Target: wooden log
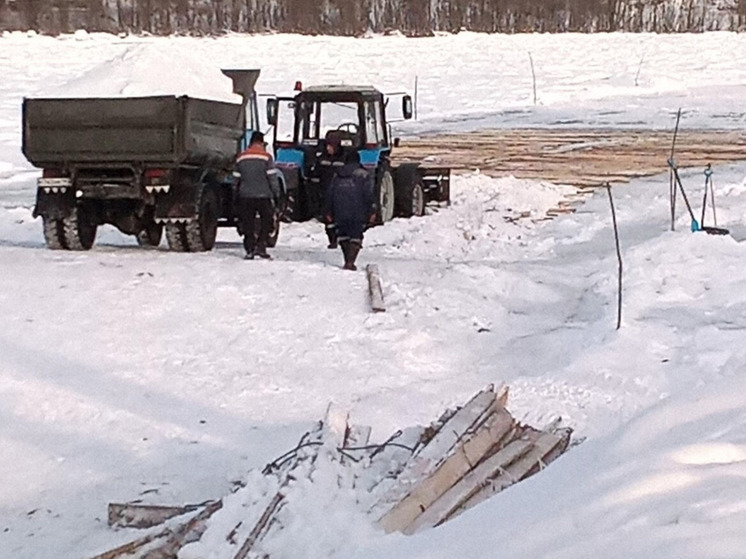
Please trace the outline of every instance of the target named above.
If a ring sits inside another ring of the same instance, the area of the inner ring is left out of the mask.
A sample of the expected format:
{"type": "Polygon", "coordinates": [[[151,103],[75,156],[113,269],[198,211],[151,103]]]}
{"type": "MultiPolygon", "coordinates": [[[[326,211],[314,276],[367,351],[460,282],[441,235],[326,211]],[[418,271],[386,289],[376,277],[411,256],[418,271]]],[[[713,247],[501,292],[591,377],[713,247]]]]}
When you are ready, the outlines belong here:
{"type": "Polygon", "coordinates": [[[141,529],[150,528],[161,524],[174,517],[194,511],[207,505],[206,504],[198,505],[170,506],[148,505],[136,503],[108,503],[108,525],[112,527],[135,528],[141,529]]]}
{"type": "Polygon", "coordinates": [[[487,455],[490,450],[501,445],[505,437],[512,432],[515,422],[512,416],[504,409],[497,409],[472,437],[464,442],[429,476],[416,483],[407,496],[386,513],[379,521],[379,525],[388,533],[395,531],[403,531],[414,522],[417,517],[450,488],[454,485],[487,455]]]}
{"type": "Polygon", "coordinates": [[[366,268],[370,301],[371,309],[374,312],[386,312],[379,269],[377,264],[368,264],[366,268]]]}

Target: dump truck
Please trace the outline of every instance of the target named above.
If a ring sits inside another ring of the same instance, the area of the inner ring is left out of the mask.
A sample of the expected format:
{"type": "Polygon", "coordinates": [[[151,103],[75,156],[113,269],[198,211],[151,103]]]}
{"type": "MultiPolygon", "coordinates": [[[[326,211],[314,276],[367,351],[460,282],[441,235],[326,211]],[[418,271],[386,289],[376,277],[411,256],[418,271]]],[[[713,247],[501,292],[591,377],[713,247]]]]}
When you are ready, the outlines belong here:
{"type": "Polygon", "coordinates": [[[23,153],[32,164],[43,169],[38,185],[34,216],[42,216],[45,241],[51,249],[84,250],[92,248],[99,225],[111,224],[125,234],[134,235],[140,245],[159,246],[164,228],[170,250],[185,252],[212,250],[219,226],[238,226],[233,197],[233,170],[236,154],[245,147],[248,135],[259,127],[257,98],[254,87],[260,70],[222,70],[233,82],[233,92],[242,96],[241,104],[181,96],[160,96],[117,98],[36,98],[23,100],[23,153]]]}

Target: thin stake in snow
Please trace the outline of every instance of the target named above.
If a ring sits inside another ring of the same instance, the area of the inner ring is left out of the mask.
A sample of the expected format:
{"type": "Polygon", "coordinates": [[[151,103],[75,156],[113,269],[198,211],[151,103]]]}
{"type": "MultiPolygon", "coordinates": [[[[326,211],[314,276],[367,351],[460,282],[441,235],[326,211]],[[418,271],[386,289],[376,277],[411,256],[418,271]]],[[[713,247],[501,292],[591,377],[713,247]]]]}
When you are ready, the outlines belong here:
{"type": "Polygon", "coordinates": [[[675,147],[679,126],[681,114],[681,107],[678,111],[669,160],[668,162],[670,167],[669,176],[670,180],[669,189],[671,216],[671,230],[675,231],[675,214],[677,190],[674,173],[675,161],[674,157],[675,151],[675,147]]]}
{"type": "Polygon", "coordinates": [[[531,52],[528,52],[530,64],[532,76],[533,90],[533,104],[536,105],[537,103],[537,95],[536,80],[534,64],[531,52]]]}
{"type": "Polygon", "coordinates": [[[414,120],[418,120],[418,75],[415,75],[414,90],[414,104],[413,102],[414,108],[414,120]]]}
{"type": "Polygon", "coordinates": [[[618,228],[615,209],[610,182],[605,185],[608,193],[611,210],[612,220],[614,229],[616,250],[618,261],[618,301],[617,324],[616,328],[618,331],[621,327],[622,313],[622,285],[623,267],[618,228]]]}
{"type": "Polygon", "coordinates": [[[713,218],[713,223],[716,228],[717,226],[717,221],[715,199],[714,188],[712,178],[713,172],[709,162],[704,172],[705,176],[705,183],[702,207],[701,223],[704,228],[706,208],[708,197],[708,187],[711,195],[713,218]]]}

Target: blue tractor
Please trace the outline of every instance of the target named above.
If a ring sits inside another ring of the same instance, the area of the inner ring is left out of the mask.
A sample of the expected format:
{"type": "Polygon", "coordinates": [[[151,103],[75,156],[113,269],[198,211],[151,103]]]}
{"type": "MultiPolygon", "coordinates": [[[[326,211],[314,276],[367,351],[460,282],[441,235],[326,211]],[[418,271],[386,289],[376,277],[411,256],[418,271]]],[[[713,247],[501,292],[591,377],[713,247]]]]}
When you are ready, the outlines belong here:
{"type": "MultiPolygon", "coordinates": [[[[274,129],[273,143],[277,164],[285,179],[287,194],[284,215],[287,220],[302,221],[316,217],[315,213],[320,206],[319,160],[332,136],[344,153],[353,150],[359,152],[361,162],[374,177],[378,225],[397,217],[424,216],[426,205],[431,203],[446,204],[450,203],[450,168],[424,166],[419,163],[392,163],[392,148],[399,145],[399,138],[393,138],[387,111],[391,99],[373,87],[363,86],[335,85],[303,88],[296,84],[297,93],[289,97],[274,97],[267,100],[267,121],[274,129]]],[[[412,118],[413,106],[411,96],[401,95],[401,119],[406,120],[412,118]]]]}

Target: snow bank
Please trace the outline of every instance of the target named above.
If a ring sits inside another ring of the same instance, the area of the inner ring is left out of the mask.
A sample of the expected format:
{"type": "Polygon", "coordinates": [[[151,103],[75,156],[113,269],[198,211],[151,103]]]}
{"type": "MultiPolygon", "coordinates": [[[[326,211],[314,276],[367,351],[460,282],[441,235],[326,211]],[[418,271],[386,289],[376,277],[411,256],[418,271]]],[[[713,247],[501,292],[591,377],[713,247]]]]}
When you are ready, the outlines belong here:
{"type": "Polygon", "coordinates": [[[546,219],[546,213],[575,191],[572,187],[506,177],[497,179],[477,173],[468,175],[454,175],[451,187],[452,211],[436,208],[428,209],[428,215],[422,218],[406,219],[397,219],[379,230],[373,230],[370,235],[372,244],[391,257],[432,258],[448,261],[454,261],[495,257],[495,243],[504,248],[512,247],[519,250],[525,245],[524,232],[535,228],[538,220],[546,219]]]}
{"type": "Polygon", "coordinates": [[[134,97],[156,95],[183,95],[237,103],[241,102],[240,96],[232,94],[232,81],[220,72],[220,68],[211,64],[205,64],[203,59],[196,57],[188,44],[175,41],[165,41],[157,45],[141,44],[128,45],[116,57],[96,65],[82,75],[44,93],[44,97],[134,97]]]}

